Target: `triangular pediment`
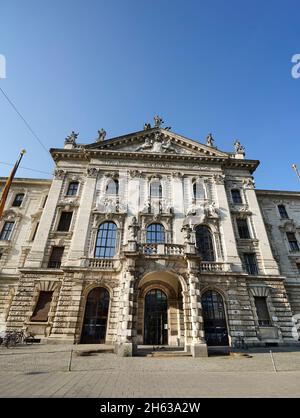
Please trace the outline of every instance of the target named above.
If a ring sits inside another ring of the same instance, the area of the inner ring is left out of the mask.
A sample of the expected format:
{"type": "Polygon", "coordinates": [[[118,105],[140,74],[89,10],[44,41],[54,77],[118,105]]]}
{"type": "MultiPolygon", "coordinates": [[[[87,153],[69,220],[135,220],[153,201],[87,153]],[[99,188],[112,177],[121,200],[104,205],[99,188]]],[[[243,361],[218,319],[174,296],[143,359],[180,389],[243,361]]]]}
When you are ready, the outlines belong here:
{"type": "Polygon", "coordinates": [[[208,146],[182,136],[162,128],[154,128],[102,141],[99,141],[86,146],[85,148],[92,149],[106,150],[122,152],[135,152],[145,154],[164,154],[200,156],[224,158],[228,157],[228,153],[223,152],[214,147],[208,146]]]}

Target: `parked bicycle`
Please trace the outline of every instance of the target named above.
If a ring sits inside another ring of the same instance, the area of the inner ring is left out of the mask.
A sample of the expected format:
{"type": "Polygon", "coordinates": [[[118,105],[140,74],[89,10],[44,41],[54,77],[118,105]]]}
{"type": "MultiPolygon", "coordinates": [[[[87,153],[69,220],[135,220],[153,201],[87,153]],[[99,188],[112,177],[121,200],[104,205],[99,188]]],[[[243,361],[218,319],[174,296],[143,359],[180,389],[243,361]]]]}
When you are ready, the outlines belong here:
{"type": "Polygon", "coordinates": [[[28,344],[32,344],[34,341],[34,334],[26,332],[25,330],[15,331],[17,330],[8,330],[4,332],[3,332],[1,336],[0,337],[0,345],[2,345],[8,348],[16,346],[17,344],[21,344],[23,343],[28,344]]]}

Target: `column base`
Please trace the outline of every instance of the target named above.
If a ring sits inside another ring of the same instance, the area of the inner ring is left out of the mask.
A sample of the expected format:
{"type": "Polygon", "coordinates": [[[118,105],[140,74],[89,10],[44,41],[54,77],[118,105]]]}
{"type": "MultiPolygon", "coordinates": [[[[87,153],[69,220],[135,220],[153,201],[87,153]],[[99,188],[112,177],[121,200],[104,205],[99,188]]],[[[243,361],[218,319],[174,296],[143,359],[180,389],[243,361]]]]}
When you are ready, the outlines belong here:
{"type": "Polygon", "coordinates": [[[131,357],[135,355],[137,350],[137,345],[133,343],[127,342],[125,343],[116,343],[115,346],[114,351],[118,356],[125,357],[131,357]]]}
{"type": "Polygon", "coordinates": [[[191,344],[190,347],[190,351],[193,357],[208,357],[207,343],[197,343],[195,344],[191,344]]]}

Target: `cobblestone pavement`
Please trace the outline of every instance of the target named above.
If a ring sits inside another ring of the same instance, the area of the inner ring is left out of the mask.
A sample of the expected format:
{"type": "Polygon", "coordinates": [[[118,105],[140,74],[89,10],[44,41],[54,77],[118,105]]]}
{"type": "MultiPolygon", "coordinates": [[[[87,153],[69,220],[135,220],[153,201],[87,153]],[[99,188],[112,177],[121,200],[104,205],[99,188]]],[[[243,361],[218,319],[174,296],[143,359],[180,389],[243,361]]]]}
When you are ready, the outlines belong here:
{"type": "Polygon", "coordinates": [[[110,353],[93,353],[87,356],[74,352],[72,357],[71,372],[69,368],[71,347],[59,345],[43,345],[39,346],[18,347],[9,349],[0,347],[0,397],[166,397],[300,397],[300,351],[274,349],[273,354],[276,372],[269,351],[248,352],[252,357],[237,355],[202,358],[181,357],[175,358],[159,358],[144,357],[122,358],[110,353]]]}

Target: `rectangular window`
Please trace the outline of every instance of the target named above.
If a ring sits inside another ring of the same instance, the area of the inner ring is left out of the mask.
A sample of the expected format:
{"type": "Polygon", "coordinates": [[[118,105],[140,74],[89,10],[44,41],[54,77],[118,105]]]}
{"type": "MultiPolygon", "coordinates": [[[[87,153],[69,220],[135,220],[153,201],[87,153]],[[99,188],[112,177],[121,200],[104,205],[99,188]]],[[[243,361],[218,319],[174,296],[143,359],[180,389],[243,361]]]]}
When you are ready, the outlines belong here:
{"type": "Polygon", "coordinates": [[[289,242],[290,250],[293,251],[299,251],[299,246],[296,238],[295,233],[291,232],[287,232],[286,234],[289,242]]]}
{"type": "Polygon", "coordinates": [[[240,192],[240,190],[236,189],[232,189],[231,192],[232,200],[234,204],[242,204],[242,200],[240,192]]]}
{"type": "Polygon", "coordinates": [[[300,274],[300,263],[296,263],[296,267],[297,267],[298,274],[300,274]]]}
{"type": "Polygon", "coordinates": [[[250,238],[250,234],[247,221],[246,219],[236,219],[237,225],[239,236],[242,239],[248,239],[250,238]]]}
{"type": "Polygon", "coordinates": [[[52,249],[51,255],[48,264],[48,268],[60,268],[61,264],[61,262],[64,250],[64,247],[54,246],[52,249]]]}
{"type": "Polygon", "coordinates": [[[284,205],[278,205],[278,209],[281,219],[288,219],[288,215],[286,209],[284,205]]]}
{"type": "Polygon", "coordinates": [[[79,183],[77,182],[71,182],[68,187],[67,194],[69,196],[75,196],[77,194],[78,188],[79,183]]]}
{"type": "Polygon", "coordinates": [[[258,320],[259,325],[262,326],[271,326],[271,323],[268,308],[266,300],[266,297],[254,297],[255,304],[258,320]]]}
{"type": "Polygon", "coordinates": [[[23,201],[24,197],[24,193],[19,193],[21,194],[17,194],[14,199],[12,206],[15,207],[20,207],[23,201]]]}
{"type": "Polygon", "coordinates": [[[73,212],[69,212],[63,211],[61,214],[59,223],[57,229],[57,231],[61,231],[65,232],[69,231],[70,226],[73,212]]]}
{"type": "Polygon", "coordinates": [[[51,291],[40,291],[39,296],[35,309],[31,318],[31,321],[46,322],[47,322],[51,304],[53,296],[53,292],[51,291]]]}
{"type": "Polygon", "coordinates": [[[1,232],[0,236],[0,240],[8,240],[10,239],[14,224],[14,222],[12,222],[6,221],[4,225],[1,232]]]}
{"type": "Polygon", "coordinates": [[[244,253],[244,255],[245,267],[248,274],[253,275],[258,275],[258,270],[257,261],[255,253],[244,253]]]}

